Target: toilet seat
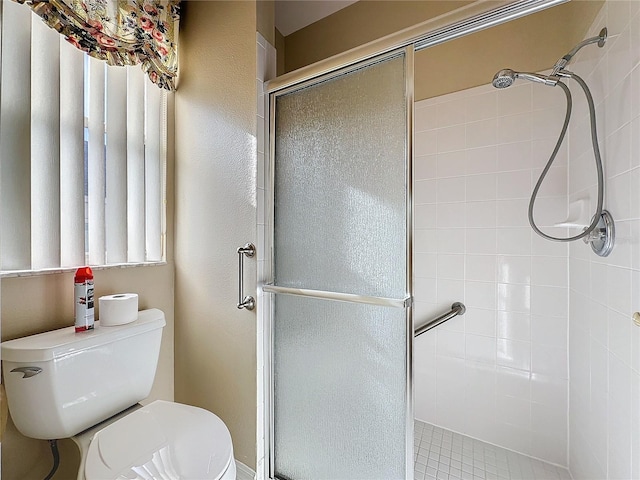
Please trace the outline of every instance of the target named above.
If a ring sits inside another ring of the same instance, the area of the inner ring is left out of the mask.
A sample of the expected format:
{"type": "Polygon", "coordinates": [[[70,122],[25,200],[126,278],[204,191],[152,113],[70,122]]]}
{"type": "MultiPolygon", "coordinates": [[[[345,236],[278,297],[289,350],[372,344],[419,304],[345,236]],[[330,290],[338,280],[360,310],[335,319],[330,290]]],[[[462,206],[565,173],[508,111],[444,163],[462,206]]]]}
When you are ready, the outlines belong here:
{"type": "Polygon", "coordinates": [[[154,478],[172,480],[185,479],[210,480],[235,479],[236,470],[230,433],[222,420],[209,411],[191,406],[158,400],[127,415],[97,432],[89,445],[85,466],[86,480],[125,480],[154,478]]]}

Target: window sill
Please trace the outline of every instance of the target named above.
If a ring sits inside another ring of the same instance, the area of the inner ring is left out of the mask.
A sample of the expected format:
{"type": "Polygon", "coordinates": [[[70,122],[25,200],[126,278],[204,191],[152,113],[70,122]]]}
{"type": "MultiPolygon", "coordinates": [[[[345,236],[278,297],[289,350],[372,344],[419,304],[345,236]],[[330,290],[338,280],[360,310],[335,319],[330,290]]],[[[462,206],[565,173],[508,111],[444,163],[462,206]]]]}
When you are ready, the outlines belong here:
{"type": "MultiPolygon", "coordinates": [[[[33,270],[22,270],[0,271],[0,279],[3,278],[28,277],[33,276],[53,274],[72,273],[76,271],[79,266],[74,267],[33,270]]],[[[157,261],[155,262],[123,263],[119,264],[99,265],[90,265],[92,270],[97,271],[118,268],[122,269],[136,267],[159,266],[167,265],[167,261],[157,261]]]]}

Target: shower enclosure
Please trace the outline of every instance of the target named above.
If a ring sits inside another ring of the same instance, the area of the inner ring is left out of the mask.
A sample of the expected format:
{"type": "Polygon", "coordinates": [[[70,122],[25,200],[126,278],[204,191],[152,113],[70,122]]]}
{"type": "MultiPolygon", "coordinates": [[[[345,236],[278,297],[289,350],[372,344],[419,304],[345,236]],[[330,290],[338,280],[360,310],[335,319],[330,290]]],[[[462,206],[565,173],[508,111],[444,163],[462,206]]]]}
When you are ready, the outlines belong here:
{"type": "Polygon", "coordinates": [[[269,83],[269,150],[264,173],[270,184],[266,196],[266,232],[262,250],[266,252],[258,302],[264,366],[260,379],[264,419],[259,438],[264,438],[263,457],[259,453],[259,478],[288,479],[316,478],[353,479],[389,479],[414,478],[414,425],[412,364],[413,333],[412,246],[413,61],[414,52],[558,3],[544,0],[520,0],[493,9],[475,4],[463,10],[456,21],[441,19],[380,43],[373,43],[269,83]]]}

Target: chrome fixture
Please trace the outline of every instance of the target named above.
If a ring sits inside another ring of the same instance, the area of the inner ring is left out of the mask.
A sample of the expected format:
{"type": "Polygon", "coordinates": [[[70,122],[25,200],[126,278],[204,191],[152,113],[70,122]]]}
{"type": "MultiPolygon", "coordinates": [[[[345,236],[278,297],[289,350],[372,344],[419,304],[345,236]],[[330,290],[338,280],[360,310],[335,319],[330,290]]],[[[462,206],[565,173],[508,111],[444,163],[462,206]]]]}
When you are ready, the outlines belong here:
{"type": "MultiPolygon", "coordinates": [[[[598,255],[604,257],[608,256],[613,249],[615,237],[615,228],[613,219],[611,215],[607,210],[603,210],[595,229],[591,230],[587,236],[583,237],[584,244],[590,244],[593,251],[598,255]]],[[[583,231],[588,229],[585,227],[583,231]]]]}
{"type": "Polygon", "coordinates": [[[591,93],[583,79],[573,72],[564,69],[576,53],[586,45],[597,43],[600,48],[605,44],[607,36],[607,29],[603,28],[598,36],[587,39],[577,45],[568,53],[557,61],[550,76],[531,73],[516,72],[510,69],[500,70],[494,77],[492,82],[493,86],[500,89],[509,87],[515,82],[516,78],[520,78],[549,86],[559,86],[565,94],[567,106],[564,122],[558,139],[549,159],[534,188],[531,197],[528,210],[529,223],[535,232],[542,237],[552,241],[565,242],[584,239],[585,243],[590,243],[594,252],[600,256],[606,256],[611,252],[614,242],[614,223],[610,214],[603,209],[604,193],[604,177],[602,163],[597,136],[595,107],[591,93]],[[597,174],[598,193],[596,211],[591,222],[580,234],[566,238],[553,236],[543,233],[536,224],[533,215],[535,201],[543,181],[555,159],[566,134],[572,110],[572,98],[569,88],[560,80],[564,79],[574,79],[584,92],[589,108],[592,146],[597,174]]]}
{"type": "Polygon", "coordinates": [[[459,315],[464,315],[466,308],[464,304],[460,302],[456,302],[452,304],[450,311],[443,314],[434,319],[419,327],[415,330],[414,335],[416,337],[437,326],[459,315]]]}
{"type": "Polygon", "coordinates": [[[243,296],[243,258],[245,255],[250,258],[254,256],[256,251],[255,247],[252,243],[248,243],[237,249],[238,257],[238,274],[239,282],[238,299],[237,308],[242,309],[253,310],[255,306],[255,299],[251,296],[243,296]]]}
{"type": "Polygon", "coordinates": [[[516,72],[510,69],[504,69],[496,73],[493,79],[492,83],[495,88],[501,89],[509,87],[514,83],[516,78],[522,78],[533,82],[540,83],[550,86],[555,86],[561,78],[554,76],[546,76],[534,73],[516,72]]]}
{"type": "Polygon", "coordinates": [[[587,39],[581,42],[577,45],[568,53],[557,61],[553,68],[552,75],[556,75],[570,62],[573,57],[579,50],[585,46],[595,43],[597,43],[598,47],[602,48],[606,42],[607,36],[607,28],[605,27],[600,31],[598,36],[587,39]]]}
{"type": "Polygon", "coordinates": [[[12,373],[20,373],[24,374],[22,378],[29,378],[34,376],[37,375],[42,372],[42,368],[34,366],[26,366],[28,367],[23,367],[15,368],[10,371],[12,373]]]}
{"type": "Polygon", "coordinates": [[[312,298],[347,302],[398,308],[406,308],[410,306],[412,302],[411,297],[399,299],[352,294],[337,292],[316,290],[277,286],[270,284],[262,286],[263,291],[267,293],[283,294],[288,295],[302,296],[312,298]]]}

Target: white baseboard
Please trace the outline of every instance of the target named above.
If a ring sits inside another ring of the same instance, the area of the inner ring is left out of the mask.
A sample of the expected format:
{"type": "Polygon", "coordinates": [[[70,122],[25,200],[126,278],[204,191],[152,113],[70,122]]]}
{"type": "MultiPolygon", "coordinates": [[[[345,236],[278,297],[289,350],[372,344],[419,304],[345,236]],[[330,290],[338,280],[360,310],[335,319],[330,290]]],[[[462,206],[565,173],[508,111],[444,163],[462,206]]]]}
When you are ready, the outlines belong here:
{"type": "Polygon", "coordinates": [[[236,471],[237,469],[236,478],[238,480],[255,480],[256,476],[255,472],[250,468],[244,464],[236,460],[236,471]]]}

